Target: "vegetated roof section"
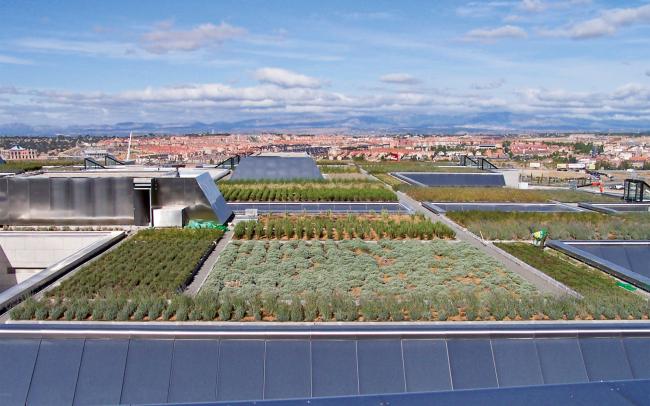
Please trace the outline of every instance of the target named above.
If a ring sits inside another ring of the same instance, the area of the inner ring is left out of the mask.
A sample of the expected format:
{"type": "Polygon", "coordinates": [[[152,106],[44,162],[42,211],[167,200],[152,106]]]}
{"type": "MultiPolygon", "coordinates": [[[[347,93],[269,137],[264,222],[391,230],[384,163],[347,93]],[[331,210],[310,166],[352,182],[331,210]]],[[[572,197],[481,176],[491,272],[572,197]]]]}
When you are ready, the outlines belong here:
{"type": "Polygon", "coordinates": [[[266,156],[255,156],[253,157],[244,157],[239,164],[232,176],[231,180],[262,180],[266,179],[273,180],[312,179],[314,180],[323,178],[314,160],[309,157],[288,157],[266,156]]]}
{"type": "Polygon", "coordinates": [[[435,202],[423,202],[422,206],[438,214],[442,214],[453,211],[487,211],[510,212],[540,212],[544,213],[553,212],[579,212],[583,210],[568,205],[553,203],[524,203],[520,204],[512,203],[457,203],[435,202]]]}
{"type": "Polygon", "coordinates": [[[373,212],[378,213],[384,212],[395,213],[411,213],[411,210],[399,203],[228,203],[228,206],[236,213],[242,213],[247,209],[256,209],[261,213],[326,213],[330,212],[335,213],[369,213],[373,212]]]}
{"type": "Polygon", "coordinates": [[[271,180],[258,180],[228,181],[220,182],[219,186],[226,200],[230,202],[397,202],[398,199],[394,192],[386,188],[382,183],[368,180],[347,180],[291,180],[287,181],[271,180]]]}
{"type": "Polygon", "coordinates": [[[31,402],[76,404],[159,403],[202,402],[346,396],[527,387],[531,390],[542,385],[645,379],[650,377],[650,337],[615,336],[571,338],[535,338],[531,336],[519,338],[384,339],[380,338],[348,339],[317,338],[311,339],[156,339],[47,339],[11,338],[0,340],[0,377],[3,383],[3,404],[20,405],[31,402]]]}
{"type": "Polygon", "coordinates": [[[471,187],[475,186],[488,187],[501,187],[505,186],[505,180],[503,175],[499,173],[417,173],[402,172],[398,173],[394,173],[395,176],[413,185],[435,187],[445,187],[454,186],[458,187],[467,186],[471,187]]]}
{"type": "Polygon", "coordinates": [[[75,267],[95,256],[124,237],[124,232],[12,232],[0,232],[0,306],[0,310],[11,306],[31,292],[41,288],[75,267]]]}
{"type": "Polygon", "coordinates": [[[481,235],[484,239],[497,240],[530,240],[531,232],[544,228],[549,231],[549,239],[562,240],[650,240],[650,223],[647,219],[645,214],[608,215],[591,212],[573,212],[569,213],[559,212],[542,213],[538,212],[489,212],[467,211],[465,212],[448,212],[447,216],[477,235],[481,235]]]}
{"type": "Polygon", "coordinates": [[[418,201],[443,202],[457,203],[464,202],[468,203],[483,202],[514,203],[549,203],[558,202],[569,203],[586,202],[615,203],[621,200],[606,195],[596,194],[578,190],[574,191],[565,189],[525,189],[482,187],[464,187],[461,194],[457,187],[421,187],[406,185],[401,185],[399,189],[418,201]]]}
{"type": "Polygon", "coordinates": [[[550,241],[547,245],[573,257],[635,285],[650,292],[650,245],[650,241],[625,241],[617,240],[611,241],[604,240],[600,241],[550,241]]]}

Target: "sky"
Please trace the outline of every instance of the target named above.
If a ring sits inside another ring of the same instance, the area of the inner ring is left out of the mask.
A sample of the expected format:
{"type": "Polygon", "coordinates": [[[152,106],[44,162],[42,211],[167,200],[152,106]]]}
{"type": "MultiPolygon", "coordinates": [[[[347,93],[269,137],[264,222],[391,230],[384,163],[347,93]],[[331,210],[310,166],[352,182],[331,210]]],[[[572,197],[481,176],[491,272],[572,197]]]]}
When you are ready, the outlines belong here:
{"type": "Polygon", "coordinates": [[[213,122],[248,120],[294,120],[370,116],[415,117],[419,115],[466,116],[507,112],[523,118],[524,124],[584,120],[596,123],[611,120],[641,124],[650,122],[650,2],[589,0],[383,1],[63,1],[2,0],[0,6],[0,124],[58,125],[109,124],[126,121],[168,123],[213,122]]]}

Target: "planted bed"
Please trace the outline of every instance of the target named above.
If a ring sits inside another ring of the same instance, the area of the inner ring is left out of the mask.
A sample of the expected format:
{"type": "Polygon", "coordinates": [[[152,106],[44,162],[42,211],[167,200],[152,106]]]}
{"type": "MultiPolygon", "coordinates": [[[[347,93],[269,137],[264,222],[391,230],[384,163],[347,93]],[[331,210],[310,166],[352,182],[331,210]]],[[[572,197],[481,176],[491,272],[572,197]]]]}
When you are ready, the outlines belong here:
{"type": "Polygon", "coordinates": [[[572,213],[553,212],[555,213],[463,211],[465,212],[446,212],[447,217],[467,228],[475,234],[489,240],[530,240],[533,232],[543,229],[547,230],[551,239],[588,240],[609,239],[635,240],[650,239],[650,225],[645,214],[631,214],[616,216],[588,212],[572,213]]]}
{"type": "Polygon", "coordinates": [[[113,250],[81,269],[58,286],[47,293],[48,297],[66,299],[93,298],[111,295],[127,295],[131,297],[142,295],[168,297],[181,290],[189,283],[203,257],[213,248],[214,244],[223,234],[221,230],[151,229],[141,231],[113,250]]]}
{"type": "Polygon", "coordinates": [[[582,319],[634,319],[647,318],[650,308],[647,298],[627,290],[615,278],[600,270],[570,258],[549,248],[543,249],[527,243],[496,243],[498,247],[504,250],[578,292],[584,297],[576,306],[568,316],[572,315],[582,319]]]}
{"type": "Polygon", "coordinates": [[[332,239],[339,240],[356,238],[377,240],[385,238],[435,239],[440,238],[454,238],[455,232],[443,223],[430,221],[421,214],[415,215],[391,215],[384,213],[380,215],[355,216],[351,215],[303,216],[265,216],[256,221],[241,222],[236,225],[234,231],[234,239],[332,239]]]}
{"type": "Polygon", "coordinates": [[[505,269],[495,260],[463,242],[432,241],[401,241],[381,240],[373,243],[356,239],[347,241],[233,241],[224,250],[202,288],[201,294],[217,296],[232,311],[225,313],[228,318],[237,312],[238,318],[250,317],[261,320],[299,321],[362,320],[445,320],[505,318],[534,317],[529,311],[534,302],[538,306],[546,300],[539,295],[534,287],[505,269]]]}
{"type": "Polygon", "coordinates": [[[247,202],[251,201],[266,202],[384,202],[397,201],[397,197],[393,191],[387,189],[381,182],[355,179],[351,180],[336,179],[317,181],[312,180],[298,181],[220,181],[218,187],[228,202],[247,202]]]}
{"type": "Polygon", "coordinates": [[[552,190],[542,190],[484,187],[464,187],[460,189],[456,187],[426,187],[406,185],[402,185],[397,188],[418,201],[443,202],[489,202],[512,203],[543,203],[554,201],[569,203],[584,202],[618,202],[619,198],[580,191],[576,191],[556,189],[552,190]]]}

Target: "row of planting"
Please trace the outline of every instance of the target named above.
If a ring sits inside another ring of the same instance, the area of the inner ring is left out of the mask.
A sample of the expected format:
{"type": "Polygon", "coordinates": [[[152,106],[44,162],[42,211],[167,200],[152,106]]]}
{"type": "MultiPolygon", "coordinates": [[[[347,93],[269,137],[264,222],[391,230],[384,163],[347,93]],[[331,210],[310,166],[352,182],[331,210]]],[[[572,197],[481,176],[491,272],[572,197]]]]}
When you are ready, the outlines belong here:
{"type": "Polygon", "coordinates": [[[169,297],[186,286],[191,280],[200,263],[213,248],[215,243],[223,234],[221,230],[203,229],[194,230],[184,229],[148,229],[140,231],[135,235],[122,243],[116,248],[81,269],[71,277],[62,281],[60,285],[46,293],[48,297],[76,299],[85,298],[89,299],[114,295],[143,295],[159,297],[169,297]]]}
{"type": "Polygon", "coordinates": [[[303,216],[299,217],[291,216],[267,216],[255,221],[239,222],[234,229],[234,239],[332,239],[339,240],[355,238],[365,239],[400,238],[422,239],[447,238],[454,238],[455,234],[453,230],[441,222],[431,222],[422,215],[400,216],[389,216],[384,213],[381,217],[343,216],[303,216]]]}
{"type": "Polygon", "coordinates": [[[646,213],[633,213],[614,216],[597,213],[582,212],[574,213],[495,212],[473,211],[465,212],[450,212],[446,214],[449,218],[467,228],[475,234],[489,240],[530,240],[532,233],[541,229],[547,229],[550,239],[566,239],[589,240],[607,239],[638,240],[650,239],[650,222],[646,213]]]}
{"type": "Polygon", "coordinates": [[[385,296],[402,296],[410,293],[432,296],[471,289],[481,292],[505,291],[519,297],[527,296],[536,292],[535,288],[517,275],[508,271],[495,259],[467,243],[442,240],[423,241],[411,240],[382,240],[374,242],[355,239],[339,241],[328,240],[318,241],[295,240],[283,242],[275,240],[265,241],[251,241],[235,240],[229,243],[221,253],[217,262],[206,279],[201,291],[210,293],[254,295],[258,293],[293,296],[315,291],[351,293],[358,299],[385,296]]]}
{"type": "Polygon", "coordinates": [[[397,189],[407,194],[411,197],[419,201],[442,202],[497,202],[520,203],[541,203],[550,201],[573,202],[620,202],[619,198],[580,191],[560,190],[533,190],[506,188],[478,187],[424,187],[405,185],[400,185],[397,189]]]}
{"type": "Polygon", "coordinates": [[[650,305],[647,300],[631,300],[618,297],[601,299],[554,298],[537,295],[518,297],[502,293],[490,293],[480,296],[470,291],[428,296],[413,294],[398,299],[394,297],[369,297],[358,300],[352,294],[335,292],[330,293],[316,292],[285,298],[272,294],[260,294],[250,295],[241,293],[215,294],[201,294],[194,298],[183,295],[176,295],[170,299],[146,297],[132,300],[122,297],[112,297],[100,299],[57,300],[45,299],[39,301],[29,299],[11,311],[10,316],[15,320],[120,321],[310,321],[394,321],[521,320],[557,320],[647,319],[650,311],[650,305]]]}
{"type": "Polygon", "coordinates": [[[455,166],[455,163],[450,161],[440,162],[403,161],[381,161],[379,162],[364,162],[359,164],[363,169],[372,174],[376,174],[394,172],[476,172],[480,170],[474,168],[455,166]]]}
{"type": "Polygon", "coordinates": [[[359,171],[358,167],[354,165],[320,165],[319,168],[321,173],[330,174],[356,173],[360,172],[359,171]]]}
{"type": "Polygon", "coordinates": [[[345,160],[327,159],[320,159],[316,161],[317,165],[342,165],[353,164],[353,161],[349,160],[345,160]]]}
{"type": "Polygon", "coordinates": [[[342,201],[346,202],[375,201],[390,202],[398,200],[395,193],[385,188],[382,183],[359,180],[332,180],[330,181],[300,182],[257,182],[253,183],[247,182],[220,182],[219,187],[226,200],[243,202],[250,201],[289,202],[321,202],[342,201]]]}

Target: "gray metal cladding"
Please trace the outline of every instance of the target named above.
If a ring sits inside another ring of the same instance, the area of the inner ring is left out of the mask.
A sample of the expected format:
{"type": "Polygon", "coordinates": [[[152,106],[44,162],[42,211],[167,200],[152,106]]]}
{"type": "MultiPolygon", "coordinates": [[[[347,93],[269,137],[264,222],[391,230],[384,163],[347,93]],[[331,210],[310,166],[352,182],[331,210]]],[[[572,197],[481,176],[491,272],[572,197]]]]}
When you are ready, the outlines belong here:
{"type": "Polygon", "coordinates": [[[265,399],[275,399],[302,398],[311,396],[311,371],[310,342],[307,340],[275,340],[267,342],[266,346],[264,395],[265,399]]]}
{"type": "Polygon", "coordinates": [[[559,384],[587,382],[588,380],[586,369],[578,340],[574,338],[552,338],[554,339],[540,340],[536,343],[545,383],[559,384]]]}
{"type": "Polygon", "coordinates": [[[564,241],[554,240],[547,243],[548,246],[613,275],[650,292],[650,245],[650,241],[645,240],[637,241],[612,240],[590,241],[564,241]]]}
{"type": "Polygon", "coordinates": [[[122,390],[121,403],[137,404],[152,403],[162,403],[167,402],[170,378],[174,340],[145,340],[135,339],[130,341],[122,390]]]}
{"type": "Polygon", "coordinates": [[[448,340],[447,344],[449,355],[449,362],[451,373],[451,377],[454,388],[461,389],[486,388],[499,386],[498,384],[490,340],[455,339],[448,340]]]}
{"type": "Polygon", "coordinates": [[[0,220],[1,224],[22,225],[59,224],[134,224],[133,178],[45,178],[33,177],[29,178],[11,177],[0,179],[0,220]]]}
{"type": "Polygon", "coordinates": [[[407,392],[422,392],[427,391],[450,390],[452,389],[446,340],[415,339],[413,340],[403,340],[402,344],[406,385],[407,392]]]}
{"type": "Polygon", "coordinates": [[[264,360],[266,352],[266,342],[262,340],[222,340],[219,362],[218,384],[217,395],[218,400],[241,400],[264,399],[264,377],[265,371],[264,360]]]}
{"type": "Polygon", "coordinates": [[[173,358],[170,379],[168,402],[216,402],[217,382],[217,376],[220,345],[219,340],[176,340],[174,344],[173,358]]]}
{"type": "Polygon", "coordinates": [[[650,244],[644,244],[625,243],[621,244],[607,244],[579,245],[580,249],[634,272],[645,276],[650,277],[650,250],[650,244]]]}
{"type": "Polygon", "coordinates": [[[86,405],[119,404],[122,390],[122,379],[124,375],[129,341],[124,339],[96,339],[94,340],[86,340],[77,382],[74,400],[74,405],[86,405]]]}
{"type": "Polygon", "coordinates": [[[323,178],[314,160],[309,157],[285,157],[263,156],[243,157],[230,179],[235,180],[283,180],[302,179],[319,180],[323,178]]]}
{"type": "Polygon", "coordinates": [[[399,203],[346,203],[342,202],[328,203],[311,203],[307,202],[295,203],[285,203],[249,202],[241,203],[228,203],[228,205],[236,214],[244,213],[246,209],[256,209],[260,213],[358,213],[379,213],[383,212],[408,214],[410,212],[408,208],[399,203]]]}
{"type": "Polygon", "coordinates": [[[438,214],[442,214],[446,212],[469,211],[522,212],[539,212],[543,213],[558,212],[581,212],[582,210],[578,208],[563,204],[549,203],[461,203],[435,202],[423,202],[422,205],[426,208],[438,214]]]}
{"type": "Polygon", "coordinates": [[[41,342],[35,366],[32,375],[30,388],[27,399],[26,404],[31,405],[68,405],[73,404],[78,374],[82,355],[84,351],[84,339],[65,339],[59,340],[53,339],[41,340],[41,342]]]}
{"type": "Polygon", "coordinates": [[[358,394],[357,343],[355,340],[313,340],[311,344],[312,366],[312,393],[313,397],[354,395],[358,394]]]}
{"type": "Polygon", "coordinates": [[[0,341],[0,403],[7,406],[20,405],[24,405],[29,391],[32,374],[35,365],[40,343],[40,339],[14,339],[0,341]]]}
{"type": "Polygon", "coordinates": [[[383,339],[385,340],[359,340],[357,346],[357,357],[359,368],[359,394],[392,393],[406,392],[404,376],[401,341],[397,340],[383,339]]]}
{"type": "Polygon", "coordinates": [[[0,341],[0,404],[5,405],[40,404],[63,405],[178,403],[347,396],[524,387],[534,389],[544,385],[646,379],[650,376],[650,338],[613,336],[548,338],[443,338],[403,339],[396,338],[304,339],[38,339],[7,338],[0,341]]]}
{"type": "Polygon", "coordinates": [[[540,362],[534,340],[526,339],[517,340],[513,339],[494,339],[492,342],[492,348],[498,378],[500,386],[517,386],[540,385],[544,383],[540,362]]]}
{"type": "Polygon", "coordinates": [[[505,186],[505,179],[502,173],[446,173],[442,172],[436,173],[429,172],[427,173],[402,172],[393,174],[397,177],[411,184],[420,186],[437,187],[501,187],[505,186]]]}

